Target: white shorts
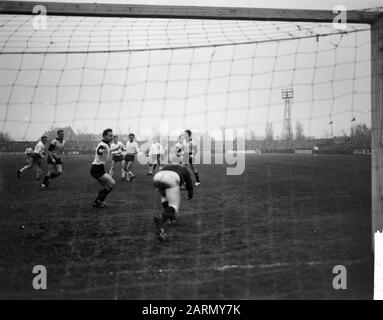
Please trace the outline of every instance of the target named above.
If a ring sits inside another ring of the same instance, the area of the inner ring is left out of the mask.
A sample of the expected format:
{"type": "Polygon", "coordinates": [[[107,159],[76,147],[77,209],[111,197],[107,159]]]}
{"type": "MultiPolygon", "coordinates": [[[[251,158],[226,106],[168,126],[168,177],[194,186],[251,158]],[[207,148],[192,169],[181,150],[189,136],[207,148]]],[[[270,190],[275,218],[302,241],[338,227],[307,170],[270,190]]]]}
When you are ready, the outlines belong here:
{"type": "Polygon", "coordinates": [[[154,175],[153,181],[154,185],[156,188],[164,190],[169,188],[180,187],[180,178],[178,174],[176,172],[168,170],[162,170],[158,172],[154,175]]]}
{"type": "Polygon", "coordinates": [[[181,198],[180,193],[180,177],[176,172],[168,170],[164,170],[157,172],[153,179],[154,186],[160,191],[161,195],[161,202],[168,201],[169,206],[171,206],[175,209],[176,213],[178,213],[180,205],[181,198]]]}

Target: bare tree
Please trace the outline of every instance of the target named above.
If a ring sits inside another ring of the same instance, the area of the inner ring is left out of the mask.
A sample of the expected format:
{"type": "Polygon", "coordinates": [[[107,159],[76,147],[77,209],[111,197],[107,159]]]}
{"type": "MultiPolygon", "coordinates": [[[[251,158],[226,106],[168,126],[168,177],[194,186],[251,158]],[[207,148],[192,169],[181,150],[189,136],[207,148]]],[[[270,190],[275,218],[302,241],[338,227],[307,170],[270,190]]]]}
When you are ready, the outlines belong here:
{"type": "Polygon", "coordinates": [[[8,132],[0,132],[0,143],[4,143],[12,141],[12,139],[8,132]]]}
{"type": "Polygon", "coordinates": [[[356,149],[367,149],[371,148],[371,128],[368,128],[366,124],[363,123],[359,123],[351,127],[351,138],[356,149]]]}

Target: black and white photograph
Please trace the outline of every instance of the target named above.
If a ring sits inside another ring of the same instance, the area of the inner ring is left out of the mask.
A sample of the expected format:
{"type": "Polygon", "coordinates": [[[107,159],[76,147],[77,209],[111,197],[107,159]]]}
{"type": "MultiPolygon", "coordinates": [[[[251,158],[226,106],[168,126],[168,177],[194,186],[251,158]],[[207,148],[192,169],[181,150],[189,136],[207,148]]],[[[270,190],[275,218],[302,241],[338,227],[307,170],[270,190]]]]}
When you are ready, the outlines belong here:
{"type": "Polygon", "coordinates": [[[383,300],[383,4],[381,0],[189,0],[83,0],[9,1],[0,3],[0,300],[140,300],[148,303],[137,311],[142,317],[196,315],[241,316],[241,300],[383,300]],[[189,301],[182,309],[171,301],[189,301]]]}

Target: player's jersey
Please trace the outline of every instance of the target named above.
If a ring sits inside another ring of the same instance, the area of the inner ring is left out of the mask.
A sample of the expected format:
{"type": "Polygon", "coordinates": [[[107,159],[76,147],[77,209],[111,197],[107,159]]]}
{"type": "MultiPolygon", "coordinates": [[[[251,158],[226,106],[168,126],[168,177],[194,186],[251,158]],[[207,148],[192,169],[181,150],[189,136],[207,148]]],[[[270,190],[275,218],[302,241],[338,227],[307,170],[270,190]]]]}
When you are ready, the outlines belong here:
{"type": "Polygon", "coordinates": [[[95,165],[105,165],[107,160],[109,159],[111,153],[109,144],[105,142],[102,140],[98,145],[96,149],[95,156],[95,158],[92,164],[95,165]]]}
{"type": "Polygon", "coordinates": [[[61,141],[56,138],[51,143],[48,148],[48,151],[50,151],[52,155],[55,159],[61,159],[61,157],[63,153],[65,143],[65,139],[61,141]]]}
{"type": "Polygon", "coordinates": [[[188,141],[184,140],[183,143],[183,147],[184,151],[188,153],[189,155],[198,153],[197,152],[197,146],[196,142],[195,142],[191,139],[188,141]]]}
{"type": "Polygon", "coordinates": [[[42,141],[39,141],[36,145],[34,151],[32,151],[36,154],[40,155],[42,158],[45,148],[44,143],[43,145],[42,141]]]}
{"type": "Polygon", "coordinates": [[[122,142],[120,141],[116,142],[118,143],[112,143],[110,146],[111,154],[114,155],[121,155],[124,150],[124,146],[122,142]]]}
{"type": "Polygon", "coordinates": [[[126,145],[127,154],[135,154],[139,153],[139,147],[137,142],[135,141],[131,142],[129,140],[126,145]]]}
{"type": "Polygon", "coordinates": [[[33,153],[33,149],[29,147],[25,150],[25,154],[28,156],[26,157],[30,157],[33,153]]]}
{"type": "Polygon", "coordinates": [[[149,155],[154,155],[163,154],[163,149],[162,145],[158,142],[151,144],[149,150],[149,155]]]}
{"type": "Polygon", "coordinates": [[[176,154],[179,158],[180,157],[183,155],[183,144],[179,142],[177,142],[174,147],[175,149],[176,154]]]}

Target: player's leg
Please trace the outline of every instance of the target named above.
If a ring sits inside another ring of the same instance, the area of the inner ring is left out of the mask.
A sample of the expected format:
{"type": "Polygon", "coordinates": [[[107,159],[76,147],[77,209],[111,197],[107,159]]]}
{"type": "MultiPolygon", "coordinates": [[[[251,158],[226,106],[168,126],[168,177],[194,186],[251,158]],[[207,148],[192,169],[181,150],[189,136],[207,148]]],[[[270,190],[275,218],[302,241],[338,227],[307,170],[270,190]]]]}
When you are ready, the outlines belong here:
{"type": "Polygon", "coordinates": [[[40,180],[42,172],[42,160],[40,159],[38,159],[35,163],[37,167],[36,172],[36,180],[40,180]]]}
{"type": "Polygon", "coordinates": [[[127,181],[129,182],[135,178],[135,174],[131,171],[132,166],[134,161],[128,161],[127,164],[126,169],[127,177],[127,181]]]}
{"type": "Polygon", "coordinates": [[[196,180],[196,185],[199,185],[200,184],[200,180],[199,173],[196,167],[193,163],[192,158],[190,158],[189,161],[190,168],[191,168],[196,180]]]}
{"type": "Polygon", "coordinates": [[[107,196],[113,189],[115,185],[115,181],[114,180],[108,173],[104,173],[104,175],[103,175],[97,179],[97,180],[101,186],[101,189],[100,189],[96,198],[93,205],[95,207],[104,207],[106,206],[104,202],[107,196]]]}
{"type": "Polygon", "coordinates": [[[123,182],[124,178],[125,180],[126,174],[127,160],[126,162],[125,158],[122,162],[121,171],[121,179],[123,182]]]}
{"type": "Polygon", "coordinates": [[[153,175],[153,174],[155,167],[155,162],[154,157],[152,154],[149,160],[149,173],[146,175],[153,175]]]}
{"type": "Polygon", "coordinates": [[[33,165],[34,167],[34,162],[32,157],[29,159],[28,160],[27,165],[26,165],[20,169],[18,170],[17,171],[17,177],[20,178],[22,173],[26,170],[32,169],[33,165]]]}
{"type": "Polygon", "coordinates": [[[116,163],[113,159],[111,162],[111,165],[109,173],[110,176],[113,177],[114,169],[116,165],[116,163]]]}
{"type": "Polygon", "coordinates": [[[50,180],[57,178],[62,175],[62,165],[60,164],[50,164],[48,165],[49,169],[48,172],[44,177],[44,179],[41,188],[43,190],[45,190],[49,188],[50,180]]]}
{"type": "Polygon", "coordinates": [[[166,209],[164,205],[165,212],[164,210],[164,218],[165,220],[169,219],[171,223],[176,221],[176,215],[179,211],[181,199],[180,191],[180,187],[179,185],[175,185],[174,187],[166,189],[166,198],[167,200],[166,209]]]}

